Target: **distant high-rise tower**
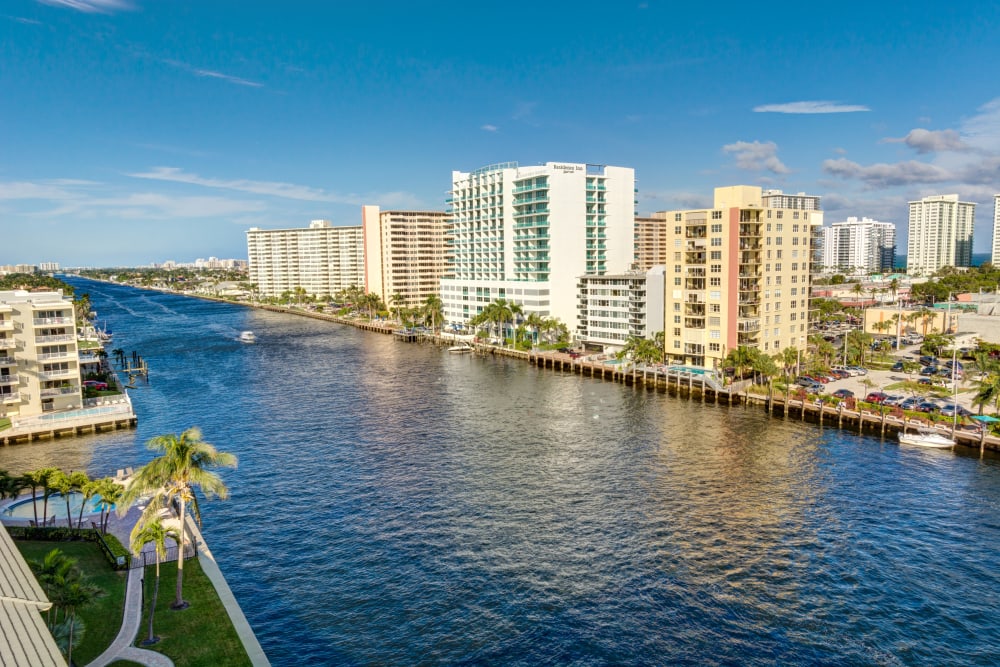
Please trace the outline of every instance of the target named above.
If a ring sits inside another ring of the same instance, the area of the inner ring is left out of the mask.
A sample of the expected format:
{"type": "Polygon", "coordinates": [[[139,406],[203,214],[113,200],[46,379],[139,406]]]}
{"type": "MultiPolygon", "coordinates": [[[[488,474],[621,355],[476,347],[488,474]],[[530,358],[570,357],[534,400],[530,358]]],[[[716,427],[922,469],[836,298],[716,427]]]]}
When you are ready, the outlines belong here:
{"type": "Polygon", "coordinates": [[[993,245],[991,258],[991,262],[995,267],[1000,265],[1000,194],[994,195],[994,210],[993,233],[993,245]]]}
{"type": "Polygon", "coordinates": [[[520,305],[525,316],[534,315],[559,318],[571,331],[577,328],[577,281],[584,274],[600,275],[628,270],[634,260],[635,176],[632,168],[585,164],[552,162],[527,168],[511,162],[483,167],[472,172],[453,172],[450,197],[454,256],[450,277],[442,279],[442,297],[446,321],[464,325],[498,297],[520,305]]]}
{"type": "Polygon", "coordinates": [[[767,208],[783,209],[816,210],[820,210],[820,196],[808,195],[802,192],[795,194],[786,194],[781,190],[775,189],[763,190],[761,198],[763,206],[767,208]]]}
{"type": "Polygon", "coordinates": [[[877,221],[867,218],[848,217],[845,222],[836,222],[824,229],[822,264],[827,271],[870,273],[889,271],[893,268],[896,245],[894,223],[877,221]]]}
{"type": "Polygon", "coordinates": [[[654,266],[666,264],[667,258],[667,220],[654,214],[649,217],[636,217],[634,223],[635,255],[634,268],[641,271],[647,271],[654,266]]]}
{"type": "Polygon", "coordinates": [[[933,274],[944,266],[961,267],[971,267],[974,224],[975,203],[959,201],[957,194],[928,196],[918,201],[909,202],[909,225],[907,251],[907,271],[912,274],[921,273],[925,275],[933,274]]]}
{"type": "Polygon", "coordinates": [[[332,226],[328,220],[314,220],[307,229],[292,229],[264,230],[254,227],[247,232],[249,267],[249,279],[262,297],[278,297],[287,292],[294,294],[298,288],[305,290],[305,294],[320,297],[329,297],[351,286],[363,287],[363,238],[361,226],[332,226]]]}

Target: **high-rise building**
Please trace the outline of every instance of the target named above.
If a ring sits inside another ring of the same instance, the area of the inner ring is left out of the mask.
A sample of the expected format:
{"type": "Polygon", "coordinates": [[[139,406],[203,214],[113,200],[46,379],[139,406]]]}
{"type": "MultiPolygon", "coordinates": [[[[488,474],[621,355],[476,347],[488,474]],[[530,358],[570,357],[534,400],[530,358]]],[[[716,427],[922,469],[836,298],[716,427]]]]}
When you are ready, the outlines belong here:
{"type": "Polygon", "coordinates": [[[716,187],[713,209],[662,212],[668,223],[669,244],[665,294],[665,349],[671,363],[682,363],[710,369],[718,368],[728,351],[739,346],[753,347],[771,355],[788,347],[805,349],[808,326],[810,275],[815,227],[823,225],[823,212],[814,209],[765,207],[759,186],[716,187]]]}
{"type": "Polygon", "coordinates": [[[993,244],[991,258],[991,262],[995,267],[1000,265],[1000,194],[994,195],[994,210],[993,233],[993,244]]]}
{"type": "Polygon", "coordinates": [[[634,268],[638,270],[648,270],[654,266],[666,264],[667,250],[666,220],[655,214],[649,217],[636,217],[634,237],[635,247],[634,251],[635,255],[634,268]]]}
{"type": "Polygon", "coordinates": [[[451,277],[442,279],[442,297],[446,321],[462,325],[499,297],[520,304],[525,314],[559,318],[571,331],[577,328],[577,280],[580,275],[624,272],[634,262],[635,177],[632,168],[585,164],[550,162],[540,166],[520,167],[514,162],[492,165],[470,172],[453,172],[450,198],[454,254],[451,277]]]}
{"type": "Polygon", "coordinates": [[[367,292],[375,292],[389,306],[415,307],[423,303],[429,295],[440,295],[440,281],[449,268],[452,254],[450,220],[447,213],[440,211],[380,211],[379,206],[362,206],[365,266],[364,284],[367,292]]]}
{"type": "Polygon", "coordinates": [[[38,265],[39,271],[44,272],[56,272],[60,270],[60,265],[56,262],[43,262],[38,265]]]}
{"type": "Polygon", "coordinates": [[[846,221],[836,222],[829,227],[823,228],[823,254],[822,263],[826,271],[832,271],[854,273],[875,273],[892,270],[894,263],[896,244],[894,223],[877,221],[867,218],[848,217],[846,221]]]}
{"type": "Polygon", "coordinates": [[[630,337],[653,339],[656,333],[663,331],[664,315],[664,295],[665,269],[660,264],[646,271],[634,270],[616,274],[594,275],[584,275],[580,277],[578,287],[579,325],[576,338],[581,342],[590,345],[602,345],[605,351],[621,349],[630,337]]]}
{"type": "Polygon", "coordinates": [[[361,226],[332,226],[328,220],[314,220],[307,229],[290,229],[264,230],[254,227],[247,232],[249,267],[249,281],[256,286],[257,293],[265,297],[279,297],[286,292],[294,294],[297,288],[305,289],[305,294],[318,297],[332,296],[343,289],[364,285],[363,235],[361,226]]]}
{"type": "Polygon", "coordinates": [[[971,267],[974,225],[975,203],[959,201],[957,194],[928,196],[918,201],[909,201],[909,224],[907,250],[907,273],[932,275],[944,266],[961,267],[971,267]]]}
{"type": "Polygon", "coordinates": [[[0,416],[29,416],[48,412],[82,407],[82,395],[80,365],[73,303],[59,292],[30,292],[17,290],[0,292],[0,416]]]}
{"type": "Polygon", "coordinates": [[[820,196],[808,195],[802,192],[795,194],[785,194],[782,190],[776,189],[769,189],[762,192],[762,203],[765,208],[786,209],[813,210],[820,210],[820,196]]]}

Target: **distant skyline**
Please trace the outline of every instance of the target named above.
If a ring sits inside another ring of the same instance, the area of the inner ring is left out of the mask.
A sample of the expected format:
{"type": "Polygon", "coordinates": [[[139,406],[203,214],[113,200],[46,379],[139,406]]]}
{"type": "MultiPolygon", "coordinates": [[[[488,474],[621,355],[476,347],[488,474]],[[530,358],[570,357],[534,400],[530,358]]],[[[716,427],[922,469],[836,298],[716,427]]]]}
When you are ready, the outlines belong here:
{"type": "Polygon", "coordinates": [[[640,212],[710,206],[714,186],[748,184],[820,195],[827,224],[856,215],[897,223],[898,246],[905,249],[907,202],[932,194],[954,194],[977,203],[974,253],[988,252],[992,240],[993,194],[1000,192],[1000,89],[993,64],[1000,62],[1000,3],[862,3],[707,6],[663,1],[532,4],[252,2],[229,0],[6,0],[0,17],[0,264],[58,262],[63,266],[137,265],[201,257],[246,258],[246,229],[304,227],[320,217],[341,225],[360,225],[362,205],[443,210],[453,170],[468,171],[492,163],[586,162],[635,168],[640,212]]]}

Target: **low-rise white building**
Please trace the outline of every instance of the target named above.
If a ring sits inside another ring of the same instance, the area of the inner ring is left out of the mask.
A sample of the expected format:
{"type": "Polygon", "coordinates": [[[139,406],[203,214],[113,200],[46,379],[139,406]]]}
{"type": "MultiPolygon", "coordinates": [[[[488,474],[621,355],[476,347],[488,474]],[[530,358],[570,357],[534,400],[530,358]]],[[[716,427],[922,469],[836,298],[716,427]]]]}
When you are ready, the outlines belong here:
{"type": "Polygon", "coordinates": [[[577,340],[588,345],[600,345],[607,351],[621,349],[630,337],[653,339],[656,333],[663,331],[664,313],[665,266],[657,265],[646,271],[631,271],[615,274],[580,276],[578,284],[578,318],[577,340]]]}

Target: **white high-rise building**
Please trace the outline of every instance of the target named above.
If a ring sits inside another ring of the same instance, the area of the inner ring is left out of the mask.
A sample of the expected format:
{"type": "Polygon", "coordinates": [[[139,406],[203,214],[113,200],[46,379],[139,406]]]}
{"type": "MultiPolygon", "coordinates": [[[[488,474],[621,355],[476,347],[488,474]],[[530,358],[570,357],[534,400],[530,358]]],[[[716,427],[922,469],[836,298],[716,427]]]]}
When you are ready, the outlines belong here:
{"type": "Polygon", "coordinates": [[[991,258],[991,263],[995,266],[1000,265],[1000,194],[994,195],[994,210],[993,233],[993,244],[991,258]]]}
{"type": "Polygon", "coordinates": [[[279,297],[285,292],[294,293],[299,286],[310,296],[332,296],[343,289],[364,284],[363,235],[361,226],[332,226],[328,220],[315,220],[305,229],[262,230],[254,227],[247,232],[249,267],[249,281],[256,286],[257,294],[266,297],[279,297]]]}
{"type": "Polygon", "coordinates": [[[823,252],[822,263],[827,272],[872,273],[889,271],[893,268],[896,245],[894,223],[877,221],[869,218],[848,217],[846,221],[833,223],[830,227],[823,228],[823,252]]]}
{"type": "Polygon", "coordinates": [[[635,177],[632,168],[584,164],[550,162],[540,166],[520,167],[514,162],[487,166],[469,173],[454,172],[450,199],[454,256],[450,277],[441,280],[441,293],[446,321],[462,325],[499,297],[520,304],[526,317],[532,313],[561,320],[571,330],[578,328],[577,295],[578,277],[585,274],[621,273],[629,269],[634,259],[635,177]]]}
{"type": "Polygon", "coordinates": [[[787,194],[779,189],[762,190],[761,200],[764,207],[777,209],[820,210],[820,196],[808,195],[803,192],[795,194],[787,194]]]}
{"type": "Polygon", "coordinates": [[[918,201],[909,202],[909,225],[907,249],[907,273],[929,275],[945,266],[960,267],[971,267],[974,225],[975,203],[959,201],[957,194],[928,196],[918,201]]]}

